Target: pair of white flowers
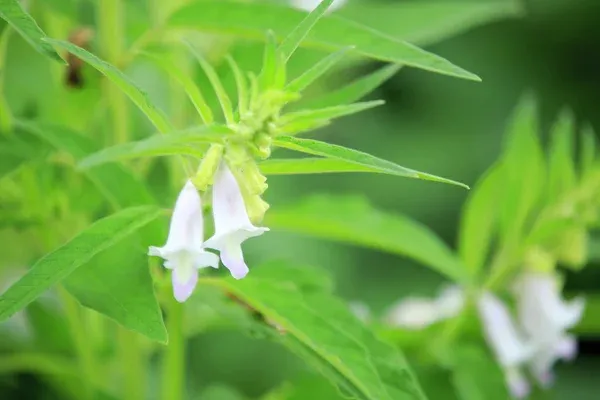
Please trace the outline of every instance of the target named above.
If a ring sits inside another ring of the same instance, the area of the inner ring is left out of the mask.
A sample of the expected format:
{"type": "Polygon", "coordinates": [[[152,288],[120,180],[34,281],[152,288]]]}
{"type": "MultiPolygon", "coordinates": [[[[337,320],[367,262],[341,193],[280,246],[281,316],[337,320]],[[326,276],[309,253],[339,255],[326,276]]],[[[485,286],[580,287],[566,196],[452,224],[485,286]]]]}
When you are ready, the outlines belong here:
{"type": "Polygon", "coordinates": [[[245,277],[249,270],[244,260],[241,244],[247,239],[263,234],[268,228],[254,226],[249,219],[239,185],[226,162],[222,161],[215,175],[212,193],[212,206],[215,229],[215,234],[204,242],[204,223],[201,197],[193,183],[189,179],[177,198],[171,219],[169,232],[166,244],[162,247],[149,247],[149,255],[163,257],[165,268],[172,270],[172,281],[174,296],[179,302],[183,302],[189,298],[195,289],[198,278],[198,269],[206,267],[219,268],[219,256],[204,249],[209,248],[219,251],[222,263],[231,273],[234,278],[239,279],[245,277]]]}
{"type": "MultiPolygon", "coordinates": [[[[490,292],[485,292],[477,299],[477,307],[487,341],[504,372],[507,385],[514,398],[526,398],[531,388],[522,369],[527,366],[531,374],[542,387],[547,387],[553,382],[552,367],[557,360],[572,360],[577,354],[576,338],[566,332],[581,320],[585,303],[583,298],[577,298],[567,302],[561,298],[559,282],[554,275],[548,273],[528,272],[522,275],[515,286],[517,324],[502,300],[490,292]]],[[[459,287],[448,287],[442,291],[436,299],[412,298],[404,300],[392,308],[388,316],[388,323],[406,328],[417,329],[423,328],[436,322],[458,315],[464,304],[464,293],[459,287]]]]}

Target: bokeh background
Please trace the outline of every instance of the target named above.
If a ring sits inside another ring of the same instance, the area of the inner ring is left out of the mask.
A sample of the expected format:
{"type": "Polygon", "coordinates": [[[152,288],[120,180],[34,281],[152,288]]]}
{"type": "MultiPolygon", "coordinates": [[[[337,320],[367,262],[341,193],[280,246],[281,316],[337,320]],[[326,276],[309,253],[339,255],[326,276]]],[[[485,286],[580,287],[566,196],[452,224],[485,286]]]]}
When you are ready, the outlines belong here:
{"type": "MultiPolygon", "coordinates": [[[[340,120],[313,134],[324,140],[356,148],[412,168],[473,184],[499,155],[507,119],[523,93],[533,93],[541,106],[542,127],[546,130],[560,109],[567,107],[573,110],[579,122],[589,122],[600,132],[600,2],[596,0],[532,0],[517,2],[498,0],[470,0],[462,3],[507,4],[507,10],[519,2],[523,13],[500,13],[496,16],[450,21],[440,35],[415,35],[416,42],[483,78],[481,84],[405,68],[369,97],[385,99],[385,106],[340,120]]],[[[325,269],[335,276],[337,294],[351,301],[364,301],[377,315],[402,297],[419,294],[434,295],[442,281],[440,276],[409,259],[283,232],[272,232],[246,244],[249,265],[273,259],[284,259],[325,269]]],[[[335,393],[307,371],[302,362],[285,350],[268,342],[249,338],[234,330],[220,329],[192,337],[187,356],[189,398],[221,400],[258,397],[288,379],[305,380],[324,399],[334,399],[335,393]]],[[[454,248],[461,208],[468,192],[457,187],[369,174],[270,177],[267,199],[273,208],[290,204],[312,193],[352,194],[366,197],[378,209],[404,214],[429,226],[454,248]]],[[[51,98],[57,92],[46,83],[54,72],[21,38],[12,37],[8,50],[4,92],[16,116],[66,121],[83,130],[97,117],[88,112],[64,114],[51,98]]],[[[580,338],[581,356],[572,364],[558,366],[556,390],[542,398],[593,400],[600,396],[600,337],[591,334],[580,338]]],[[[451,1],[351,0],[339,13],[393,34],[402,28],[397,26],[404,3],[427,4],[438,10],[451,1]]],[[[74,9],[63,5],[73,3],[51,0],[32,2],[34,15],[42,20],[49,35],[63,33],[79,25],[93,25],[94,18],[84,0],[74,9]],[[50,17],[45,11],[46,5],[60,11],[50,17]]],[[[34,375],[24,374],[8,379],[0,378],[0,399],[54,398],[45,382],[34,375]]],[[[182,110],[165,100],[164,76],[142,63],[133,63],[126,72],[172,115],[182,110]]],[[[581,273],[568,275],[567,292],[600,290],[600,265],[593,265],[581,273]]],[[[71,93],[67,100],[84,111],[101,95],[92,84],[99,77],[87,70],[88,85],[78,93],[71,93]]],[[[321,84],[319,91],[381,66],[375,62],[352,64],[321,84]]],[[[144,29],[146,16],[143,1],[128,1],[129,37],[144,29]]],[[[260,60],[260,45],[240,41],[229,48],[251,66],[260,60]]],[[[2,256],[17,263],[27,259],[17,243],[8,243],[9,233],[0,231],[2,256]]],[[[303,51],[296,61],[298,70],[313,59],[314,53],[303,51]]],[[[136,128],[142,137],[149,126],[137,115],[136,128]]],[[[155,190],[161,194],[160,165],[156,166],[155,190]]],[[[48,336],[62,334],[54,326],[48,336]]],[[[164,195],[164,204],[170,204],[172,195],[164,195]]],[[[429,20],[427,14],[421,14],[423,25],[429,20]]],[[[592,241],[592,253],[599,252],[592,241]]]]}

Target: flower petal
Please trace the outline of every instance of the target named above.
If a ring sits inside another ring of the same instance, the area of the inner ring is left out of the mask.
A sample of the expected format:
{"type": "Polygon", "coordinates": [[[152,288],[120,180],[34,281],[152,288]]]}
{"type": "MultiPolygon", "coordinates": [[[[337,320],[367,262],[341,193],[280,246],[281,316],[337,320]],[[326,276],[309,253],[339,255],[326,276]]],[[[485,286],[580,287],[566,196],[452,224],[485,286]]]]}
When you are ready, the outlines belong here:
{"type": "Polygon", "coordinates": [[[182,249],[201,248],[204,239],[203,234],[203,219],[201,199],[199,194],[196,188],[189,179],[181,191],[176,201],[171,220],[168,238],[166,244],[163,248],[163,253],[177,251],[182,249]]]}
{"type": "Polygon", "coordinates": [[[217,269],[219,266],[219,256],[213,253],[204,251],[196,256],[194,263],[195,268],[199,268],[210,267],[217,269]]]}
{"type": "Polygon", "coordinates": [[[222,162],[215,176],[215,182],[213,188],[213,211],[215,226],[215,236],[221,236],[242,229],[250,229],[254,228],[249,219],[242,194],[239,186],[233,174],[229,168],[226,162],[222,162]]]}
{"type": "Polygon", "coordinates": [[[220,255],[224,266],[230,271],[232,276],[236,279],[241,279],[245,277],[249,271],[249,270],[244,260],[242,250],[239,244],[232,243],[225,246],[221,251],[220,255]]]}
{"type": "Polygon", "coordinates": [[[439,318],[439,316],[435,301],[426,298],[410,297],[402,300],[390,310],[386,319],[390,325],[411,329],[422,329],[436,322],[439,318]]]}
{"type": "Polygon", "coordinates": [[[522,399],[528,396],[530,392],[530,386],[524,375],[517,369],[513,368],[514,369],[508,369],[505,374],[505,379],[510,392],[513,398],[522,399]]]}
{"type": "Polygon", "coordinates": [[[182,271],[178,268],[173,270],[172,275],[172,280],[173,290],[174,296],[177,301],[181,303],[186,301],[192,294],[196,286],[198,278],[198,274],[197,269],[193,268],[189,271],[182,271]],[[187,275],[181,275],[181,272],[183,272],[187,275]]]}

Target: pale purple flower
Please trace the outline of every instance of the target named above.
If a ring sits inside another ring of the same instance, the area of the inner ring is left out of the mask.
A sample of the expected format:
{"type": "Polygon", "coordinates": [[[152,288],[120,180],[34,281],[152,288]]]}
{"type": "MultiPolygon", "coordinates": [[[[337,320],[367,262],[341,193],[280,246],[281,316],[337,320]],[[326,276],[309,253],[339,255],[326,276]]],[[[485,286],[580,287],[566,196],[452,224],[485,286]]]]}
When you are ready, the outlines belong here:
{"type": "Polygon", "coordinates": [[[249,270],[244,260],[241,245],[246,239],[260,235],[269,230],[265,227],[256,227],[250,221],[239,185],[226,162],[222,161],[216,174],[213,187],[213,213],[215,228],[215,234],[205,242],[205,246],[219,251],[224,266],[228,268],[234,278],[239,279],[245,277],[249,270]]]}
{"type": "Polygon", "coordinates": [[[577,343],[574,337],[565,332],[576,325],[582,317],[585,305],[584,298],[577,298],[569,302],[564,301],[561,297],[559,283],[554,275],[547,273],[528,272],[522,275],[516,286],[518,313],[520,324],[534,346],[534,354],[530,363],[532,373],[542,386],[549,386],[553,380],[552,367],[557,360],[571,360],[577,355],[577,343]]]}
{"type": "Polygon", "coordinates": [[[208,267],[218,268],[219,259],[217,255],[204,250],[204,231],[201,199],[195,186],[188,180],[177,198],[171,219],[169,232],[166,244],[162,247],[150,246],[148,255],[161,257],[165,260],[164,267],[172,270],[172,281],[174,296],[178,302],[183,302],[190,297],[197,283],[199,268],[208,267]]]}

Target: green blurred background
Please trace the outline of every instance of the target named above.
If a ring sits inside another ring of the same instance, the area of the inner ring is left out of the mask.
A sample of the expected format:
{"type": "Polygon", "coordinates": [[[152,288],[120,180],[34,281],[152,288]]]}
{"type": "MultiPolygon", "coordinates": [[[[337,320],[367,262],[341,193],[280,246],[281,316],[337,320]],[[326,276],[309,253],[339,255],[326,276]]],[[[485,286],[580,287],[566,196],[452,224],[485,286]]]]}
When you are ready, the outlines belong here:
{"type": "MultiPolygon", "coordinates": [[[[440,39],[433,35],[417,38],[426,48],[481,76],[481,84],[405,68],[369,97],[386,99],[385,106],[337,121],[331,126],[313,134],[319,138],[368,152],[416,169],[473,184],[500,152],[507,118],[523,93],[531,90],[540,102],[544,130],[562,107],[572,108],[579,122],[587,121],[600,131],[600,113],[595,109],[600,101],[600,2],[596,0],[532,0],[522,2],[525,15],[502,14],[481,23],[450,22],[446,30],[452,37],[440,39]]],[[[338,294],[349,300],[365,301],[377,314],[405,295],[436,293],[442,277],[405,258],[275,231],[245,245],[250,266],[272,259],[288,259],[296,263],[320,267],[334,274],[338,294]]],[[[187,355],[189,399],[216,399],[257,398],[288,379],[304,379],[318,391],[319,386],[302,363],[284,349],[264,341],[251,339],[236,331],[224,329],[194,336],[187,355]],[[219,385],[236,387],[237,395],[219,385]]],[[[312,193],[349,194],[363,196],[380,209],[407,215],[429,226],[454,248],[460,211],[468,192],[457,187],[369,174],[271,177],[266,198],[273,207],[290,204],[312,193]]],[[[57,122],[63,120],[83,130],[97,117],[85,111],[101,96],[98,90],[88,88],[64,97],[70,107],[80,107],[82,113],[65,113],[66,106],[52,101],[57,92],[44,84],[53,72],[20,38],[12,37],[8,52],[4,91],[14,114],[57,122]]],[[[556,391],[542,398],[597,400],[600,394],[600,355],[599,338],[591,336],[581,339],[581,354],[574,364],[557,368],[556,391]]],[[[352,0],[340,13],[390,33],[397,32],[400,15],[394,16],[392,4],[411,2],[352,0]],[[382,3],[388,11],[381,13],[382,3]]],[[[83,0],[76,10],[63,7],[64,1],[34,2],[34,15],[61,33],[76,14],[80,24],[93,25],[91,9],[83,0]],[[51,19],[43,8],[48,5],[58,12],[51,19]]],[[[0,399],[54,398],[45,381],[27,373],[10,378],[0,378],[0,399]]],[[[164,76],[142,63],[134,63],[126,72],[172,115],[181,110],[166,101],[164,76]]],[[[588,267],[583,273],[568,275],[567,291],[599,290],[600,269],[588,267]]],[[[127,6],[131,38],[146,25],[143,1],[129,1],[127,6]]],[[[253,66],[260,57],[260,45],[243,42],[235,44],[230,50],[253,66]]],[[[30,261],[17,246],[3,240],[2,249],[8,264],[30,261]]],[[[344,68],[345,80],[377,68],[377,63],[371,62],[344,68]]],[[[161,193],[161,168],[158,162],[154,171],[155,191],[161,193]]],[[[150,129],[139,114],[135,125],[141,137],[150,129]]],[[[473,0],[461,3],[495,4],[512,2],[500,0],[473,0]]],[[[300,69],[314,54],[305,51],[297,61],[300,69]]],[[[428,1],[411,1],[443,6],[451,0],[428,1]]],[[[99,78],[86,69],[85,79],[92,83],[99,78]]],[[[173,197],[162,197],[167,206],[173,197]]],[[[48,335],[60,335],[54,327],[48,335]]],[[[53,28],[44,27],[51,37],[53,28]]]]}

